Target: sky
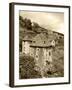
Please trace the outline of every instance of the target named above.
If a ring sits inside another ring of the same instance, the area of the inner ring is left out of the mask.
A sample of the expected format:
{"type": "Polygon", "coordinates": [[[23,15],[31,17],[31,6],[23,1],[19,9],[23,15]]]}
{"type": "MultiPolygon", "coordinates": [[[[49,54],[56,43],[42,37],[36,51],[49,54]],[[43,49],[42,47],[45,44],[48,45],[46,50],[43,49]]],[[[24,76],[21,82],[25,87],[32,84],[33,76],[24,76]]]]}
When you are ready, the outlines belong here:
{"type": "Polygon", "coordinates": [[[20,11],[19,14],[24,18],[32,19],[31,20],[32,22],[36,22],[37,23],[42,27],[46,29],[51,30],[62,33],[64,33],[64,13],[55,12],[57,13],[53,12],[54,13],[50,12],[36,12],[24,11],[20,11]]]}

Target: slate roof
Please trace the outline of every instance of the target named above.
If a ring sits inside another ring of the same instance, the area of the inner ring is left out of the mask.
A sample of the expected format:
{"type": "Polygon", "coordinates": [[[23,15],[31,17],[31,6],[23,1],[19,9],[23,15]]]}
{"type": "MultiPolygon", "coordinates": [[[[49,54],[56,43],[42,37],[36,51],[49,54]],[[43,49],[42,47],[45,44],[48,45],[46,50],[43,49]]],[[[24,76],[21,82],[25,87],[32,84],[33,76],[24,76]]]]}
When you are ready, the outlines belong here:
{"type": "Polygon", "coordinates": [[[51,43],[52,39],[53,41],[53,37],[47,37],[49,36],[45,34],[47,33],[42,33],[38,34],[34,37],[31,36],[33,35],[27,34],[23,39],[23,41],[28,41],[33,42],[29,45],[32,47],[51,47],[52,46],[51,43]]]}
{"type": "Polygon", "coordinates": [[[32,44],[29,46],[34,47],[51,47],[51,45],[52,47],[51,42],[53,39],[49,38],[43,33],[36,35],[32,40],[32,44]]]}

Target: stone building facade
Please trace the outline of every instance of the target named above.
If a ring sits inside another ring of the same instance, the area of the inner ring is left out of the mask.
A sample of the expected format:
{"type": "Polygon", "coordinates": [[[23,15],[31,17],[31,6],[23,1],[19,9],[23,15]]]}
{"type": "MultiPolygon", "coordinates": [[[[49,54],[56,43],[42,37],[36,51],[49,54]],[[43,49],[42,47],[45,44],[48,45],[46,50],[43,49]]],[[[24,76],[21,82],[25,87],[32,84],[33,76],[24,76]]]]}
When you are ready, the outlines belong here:
{"type": "Polygon", "coordinates": [[[22,44],[22,52],[26,54],[28,54],[33,57],[34,57],[34,59],[36,63],[36,65],[40,67],[42,75],[43,76],[42,70],[43,72],[44,68],[47,64],[51,64],[52,62],[52,51],[54,46],[55,48],[55,41],[53,39],[49,38],[43,33],[39,34],[38,34],[33,38],[31,38],[27,36],[23,39],[22,44]]]}

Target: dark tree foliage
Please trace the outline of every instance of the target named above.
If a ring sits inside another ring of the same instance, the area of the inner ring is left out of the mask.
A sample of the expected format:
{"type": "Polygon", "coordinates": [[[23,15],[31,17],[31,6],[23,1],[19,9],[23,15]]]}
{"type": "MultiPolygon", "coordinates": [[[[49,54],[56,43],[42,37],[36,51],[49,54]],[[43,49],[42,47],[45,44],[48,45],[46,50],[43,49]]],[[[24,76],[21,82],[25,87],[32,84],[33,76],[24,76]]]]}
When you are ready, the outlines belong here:
{"type": "Polygon", "coordinates": [[[22,16],[19,16],[19,22],[21,27],[26,27],[28,29],[32,29],[32,25],[30,24],[32,24],[30,19],[25,18],[24,20],[22,16]]]}
{"type": "Polygon", "coordinates": [[[25,21],[22,16],[19,16],[19,24],[21,27],[25,27],[25,21]]]}
{"type": "Polygon", "coordinates": [[[39,27],[38,23],[33,22],[33,27],[35,28],[39,28],[39,27]]]}
{"type": "Polygon", "coordinates": [[[32,29],[35,33],[36,31],[37,33],[39,26],[37,23],[33,22],[32,29]]]}
{"type": "Polygon", "coordinates": [[[39,72],[34,69],[35,65],[34,58],[30,56],[25,56],[27,55],[23,54],[20,56],[20,64],[19,62],[20,66],[20,70],[19,68],[20,75],[20,79],[24,79],[35,78],[40,78],[41,76],[39,72]]]}
{"type": "Polygon", "coordinates": [[[25,18],[25,20],[24,18],[25,24],[27,29],[32,29],[32,24],[30,19],[25,18]]]}

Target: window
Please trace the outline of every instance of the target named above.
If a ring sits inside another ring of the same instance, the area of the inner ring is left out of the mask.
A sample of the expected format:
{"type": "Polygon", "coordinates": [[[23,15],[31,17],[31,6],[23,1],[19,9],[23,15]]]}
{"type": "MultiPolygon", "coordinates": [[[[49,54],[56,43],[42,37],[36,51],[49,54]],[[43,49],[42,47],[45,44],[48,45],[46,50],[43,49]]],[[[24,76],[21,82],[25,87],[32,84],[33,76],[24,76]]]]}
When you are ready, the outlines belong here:
{"type": "Polygon", "coordinates": [[[38,58],[38,55],[36,55],[36,58],[38,58]]]}
{"type": "Polygon", "coordinates": [[[35,58],[38,62],[38,55],[36,55],[35,58]]]}
{"type": "Polygon", "coordinates": [[[25,52],[25,47],[23,47],[23,48],[25,52]]]}
{"type": "Polygon", "coordinates": [[[35,41],[32,42],[35,43],[35,41]]]}
{"type": "Polygon", "coordinates": [[[39,51],[39,48],[36,49],[39,51]]]}
{"type": "Polygon", "coordinates": [[[50,63],[47,59],[46,64],[47,65],[51,64],[50,63]]]}
{"type": "Polygon", "coordinates": [[[50,57],[51,53],[49,50],[49,55],[50,57]]]}
{"type": "Polygon", "coordinates": [[[44,43],[45,45],[45,40],[44,43]]]}

